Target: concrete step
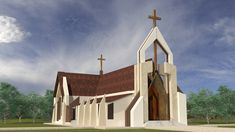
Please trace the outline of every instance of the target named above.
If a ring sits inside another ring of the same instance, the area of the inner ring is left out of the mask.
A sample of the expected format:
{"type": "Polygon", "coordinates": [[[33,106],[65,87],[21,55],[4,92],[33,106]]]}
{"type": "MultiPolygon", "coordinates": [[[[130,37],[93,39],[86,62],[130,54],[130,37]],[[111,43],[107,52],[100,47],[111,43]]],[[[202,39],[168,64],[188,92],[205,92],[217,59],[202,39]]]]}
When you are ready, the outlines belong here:
{"type": "Polygon", "coordinates": [[[71,123],[72,128],[73,127],[77,127],[77,120],[72,120],[71,123]]]}
{"type": "Polygon", "coordinates": [[[145,127],[149,127],[164,126],[186,126],[182,124],[175,121],[162,120],[160,121],[149,121],[144,124],[145,127]]]}

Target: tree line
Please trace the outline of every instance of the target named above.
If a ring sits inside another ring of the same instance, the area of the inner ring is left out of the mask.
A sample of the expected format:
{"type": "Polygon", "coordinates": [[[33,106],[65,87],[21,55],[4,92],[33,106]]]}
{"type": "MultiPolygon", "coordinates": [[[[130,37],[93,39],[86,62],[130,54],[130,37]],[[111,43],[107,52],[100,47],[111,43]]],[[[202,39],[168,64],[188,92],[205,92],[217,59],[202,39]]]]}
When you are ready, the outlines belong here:
{"type": "Polygon", "coordinates": [[[20,123],[22,118],[32,118],[32,122],[36,123],[35,122],[36,119],[50,120],[51,118],[53,104],[52,106],[53,98],[53,91],[49,90],[48,89],[44,95],[39,95],[34,93],[28,94],[26,95],[19,92],[16,87],[10,84],[5,82],[1,82],[0,85],[0,117],[3,121],[5,124],[7,121],[7,119],[13,119],[18,118],[18,119],[20,123]]]}
{"type": "Polygon", "coordinates": [[[221,119],[228,123],[228,121],[234,118],[235,116],[235,91],[232,90],[226,86],[221,86],[216,90],[218,91],[214,92],[204,88],[204,89],[199,90],[199,92],[195,93],[191,92],[188,96],[187,101],[187,106],[188,118],[200,118],[205,119],[208,124],[210,123],[211,119],[221,119]]]}

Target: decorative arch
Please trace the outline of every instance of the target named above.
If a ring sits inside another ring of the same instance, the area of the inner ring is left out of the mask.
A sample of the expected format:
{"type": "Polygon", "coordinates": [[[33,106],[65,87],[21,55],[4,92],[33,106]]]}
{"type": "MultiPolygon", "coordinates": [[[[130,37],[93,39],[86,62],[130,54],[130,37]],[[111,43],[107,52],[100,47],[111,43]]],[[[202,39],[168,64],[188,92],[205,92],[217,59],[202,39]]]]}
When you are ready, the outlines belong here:
{"type": "Polygon", "coordinates": [[[173,56],[172,52],[166,42],[164,38],[158,28],[159,27],[155,27],[153,28],[152,28],[150,32],[147,36],[144,41],[141,45],[137,52],[137,64],[145,62],[145,51],[155,42],[159,43],[158,44],[161,48],[166,54],[167,58],[167,63],[172,64],[173,64],[173,56]]]}

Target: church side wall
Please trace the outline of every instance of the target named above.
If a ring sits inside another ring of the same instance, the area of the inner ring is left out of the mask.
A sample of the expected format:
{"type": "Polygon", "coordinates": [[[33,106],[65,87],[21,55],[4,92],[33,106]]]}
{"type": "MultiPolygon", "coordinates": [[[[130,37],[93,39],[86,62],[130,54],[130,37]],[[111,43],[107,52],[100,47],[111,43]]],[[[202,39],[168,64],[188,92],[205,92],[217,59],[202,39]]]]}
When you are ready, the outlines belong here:
{"type": "Polygon", "coordinates": [[[89,100],[95,96],[79,96],[80,98],[80,102],[85,102],[89,100]]]}
{"type": "MultiPolygon", "coordinates": [[[[134,94],[123,98],[119,100],[117,100],[113,102],[114,104],[114,119],[110,120],[106,117],[107,121],[106,119],[106,126],[109,127],[124,127],[125,125],[125,111],[128,106],[133,98],[134,98],[134,94]]],[[[109,104],[108,102],[107,105],[109,104]]],[[[110,103],[112,103],[111,101],[110,103]]]]}

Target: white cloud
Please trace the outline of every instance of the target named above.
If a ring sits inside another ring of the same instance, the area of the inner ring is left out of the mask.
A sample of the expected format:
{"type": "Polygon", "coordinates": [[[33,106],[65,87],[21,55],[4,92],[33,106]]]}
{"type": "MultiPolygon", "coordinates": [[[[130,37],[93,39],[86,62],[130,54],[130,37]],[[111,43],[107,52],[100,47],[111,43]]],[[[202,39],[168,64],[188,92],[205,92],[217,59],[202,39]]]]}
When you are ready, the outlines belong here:
{"type": "Polygon", "coordinates": [[[216,40],[219,41],[215,44],[219,43],[218,44],[222,42],[224,42],[229,45],[235,45],[235,19],[233,18],[226,18],[228,17],[221,19],[213,25],[213,27],[214,31],[215,31],[220,35],[218,39],[216,40]]]}
{"type": "Polygon", "coordinates": [[[17,22],[17,20],[15,18],[7,16],[0,16],[0,43],[4,43],[19,42],[23,40],[23,39],[29,35],[29,32],[27,32],[23,31],[17,22]]]}
{"type": "Polygon", "coordinates": [[[212,68],[210,69],[202,69],[197,71],[200,72],[202,77],[205,78],[212,79],[220,81],[222,80],[226,82],[230,82],[234,80],[235,72],[233,70],[227,69],[212,68]]]}

